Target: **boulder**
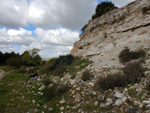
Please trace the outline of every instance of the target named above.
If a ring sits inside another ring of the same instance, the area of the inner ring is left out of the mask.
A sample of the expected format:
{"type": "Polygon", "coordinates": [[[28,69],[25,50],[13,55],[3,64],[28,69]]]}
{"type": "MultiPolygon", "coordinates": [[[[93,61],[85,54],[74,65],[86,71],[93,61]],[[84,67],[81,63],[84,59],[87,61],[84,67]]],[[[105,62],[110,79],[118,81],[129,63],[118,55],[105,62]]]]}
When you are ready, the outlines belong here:
{"type": "Polygon", "coordinates": [[[98,101],[103,102],[105,98],[105,96],[101,94],[99,94],[98,97],[98,101]]]}
{"type": "Polygon", "coordinates": [[[78,92],[75,96],[75,102],[80,102],[82,98],[80,94],[78,92]]]}
{"type": "Polygon", "coordinates": [[[127,113],[142,113],[142,112],[141,108],[137,107],[134,108],[130,106],[127,108],[127,113]]]}
{"type": "Polygon", "coordinates": [[[125,95],[119,92],[116,92],[114,96],[115,97],[119,99],[122,99],[124,96],[125,95]]]}
{"type": "Polygon", "coordinates": [[[122,99],[118,99],[115,101],[115,105],[118,106],[119,106],[123,103],[122,99]]]}

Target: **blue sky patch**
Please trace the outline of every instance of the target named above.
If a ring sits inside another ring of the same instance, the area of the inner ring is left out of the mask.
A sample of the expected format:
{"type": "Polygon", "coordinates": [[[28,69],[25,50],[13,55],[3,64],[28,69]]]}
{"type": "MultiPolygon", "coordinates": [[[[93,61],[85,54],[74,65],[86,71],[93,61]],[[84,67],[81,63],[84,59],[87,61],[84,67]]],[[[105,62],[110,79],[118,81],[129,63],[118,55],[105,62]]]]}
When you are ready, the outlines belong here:
{"type": "Polygon", "coordinates": [[[28,24],[30,25],[27,27],[22,27],[25,29],[29,31],[32,31],[32,36],[37,36],[34,32],[35,29],[36,31],[36,27],[32,24],[28,24]]]}
{"type": "Polygon", "coordinates": [[[15,45],[12,47],[18,50],[22,49],[21,48],[21,46],[15,45]]]}

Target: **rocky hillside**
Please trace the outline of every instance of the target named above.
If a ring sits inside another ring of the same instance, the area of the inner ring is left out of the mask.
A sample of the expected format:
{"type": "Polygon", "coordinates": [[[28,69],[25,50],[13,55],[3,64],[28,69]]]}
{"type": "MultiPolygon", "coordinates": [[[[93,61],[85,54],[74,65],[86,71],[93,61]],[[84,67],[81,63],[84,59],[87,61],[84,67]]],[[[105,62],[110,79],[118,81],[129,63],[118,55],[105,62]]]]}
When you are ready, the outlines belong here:
{"type": "Polygon", "coordinates": [[[138,0],[122,8],[115,9],[95,19],[91,20],[85,28],[80,36],[80,40],[74,44],[74,46],[71,52],[72,55],[61,56],[57,58],[50,59],[46,64],[40,67],[23,67],[4,77],[0,84],[0,112],[5,113],[11,112],[16,113],[20,112],[27,113],[98,113],[150,113],[150,29],[150,0],[138,0]],[[29,78],[29,74],[36,73],[40,76],[33,78],[29,78]]]}
{"type": "Polygon", "coordinates": [[[127,47],[131,50],[148,49],[150,48],[150,30],[149,32],[150,26],[150,1],[148,0],[135,0],[137,1],[133,2],[122,8],[119,8],[109,12],[107,14],[103,15],[100,17],[90,21],[89,22],[87,26],[84,30],[82,34],[80,36],[80,40],[74,44],[74,46],[71,52],[72,55],[77,56],[82,56],[90,58],[93,62],[93,64],[89,67],[93,73],[94,72],[97,76],[97,74],[102,74],[102,73],[105,68],[114,70],[119,68],[123,66],[119,61],[118,57],[120,52],[125,48],[127,47]]]}

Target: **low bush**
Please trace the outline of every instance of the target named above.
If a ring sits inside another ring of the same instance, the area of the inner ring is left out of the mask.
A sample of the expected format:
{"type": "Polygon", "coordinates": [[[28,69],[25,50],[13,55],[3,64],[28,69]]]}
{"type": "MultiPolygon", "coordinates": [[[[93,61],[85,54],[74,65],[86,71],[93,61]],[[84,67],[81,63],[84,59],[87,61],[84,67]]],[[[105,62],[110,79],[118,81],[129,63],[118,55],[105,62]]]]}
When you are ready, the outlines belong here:
{"type": "Polygon", "coordinates": [[[120,54],[119,55],[119,59],[121,63],[125,63],[135,59],[144,58],[145,58],[146,54],[147,53],[143,50],[135,51],[131,51],[127,48],[123,50],[122,50],[120,54]]]}
{"type": "Polygon", "coordinates": [[[23,66],[19,68],[17,72],[20,73],[27,73],[27,67],[23,66]]]}
{"type": "Polygon", "coordinates": [[[44,85],[47,86],[52,83],[52,82],[49,77],[45,77],[42,82],[43,82],[44,85]]]}
{"type": "Polygon", "coordinates": [[[52,84],[54,85],[50,87],[48,86],[47,86],[42,90],[43,94],[43,96],[47,98],[48,100],[52,100],[54,98],[58,96],[60,96],[68,91],[70,87],[68,85],[56,84],[52,84]]]}
{"type": "Polygon", "coordinates": [[[105,90],[112,89],[116,87],[123,87],[127,85],[126,78],[123,74],[119,73],[113,73],[115,74],[110,74],[106,77],[100,77],[95,84],[95,89],[98,90],[100,89],[105,90]]]}
{"type": "Polygon", "coordinates": [[[64,84],[60,85],[59,85],[56,90],[56,91],[58,94],[62,94],[66,93],[69,89],[70,87],[68,85],[64,84]]]}
{"type": "Polygon", "coordinates": [[[74,56],[70,55],[65,55],[67,56],[61,56],[55,60],[53,62],[51,65],[49,65],[48,69],[51,71],[56,69],[64,65],[69,65],[73,63],[75,59],[74,56]]]}
{"type": "Polygon", "coordinates": [[[51,87],[46,86],[42,91],[43,92],[43,96],[47,98],[49,100],[50,100],[57,96],[56,90],[57,86],[55,85],[54,85],[51,87]]]}
{"type": "Polygon", "coordinates": [[[83,81],[87,81],[91,79],[92,78],[92,74],[89,72],[90,71],[86,69],[83,73],[82,75],[82,79],[83,81]]]}
{"type": "Polygon", "coordinates": [[[126,65],[123,70],[124,74],[125,74],[127,83],[136,83],[137,82],[144,76],[144,72],[145,70],[142,65],[141,61],[133,61],[135,62],[131,62],[126,65]]]}
{"type": "Polygon", "coordinates": [[[132,84],[136,83],[140,81],[143,76],[144,78],[145,73],[144,75],[145,69],[143,67],[142,62],[144,61],[140,60],[138,61],[133,61],[129,63],[127,63],[125,67],[123,69],[123,74],[119,73],[110,74],[106,77],[100,77],[95,84],[95,88],[98,89],[107,90],[109,89],[113,89],[115,87],[123,87],[127,85],[127,84],[131,84],[132,82],[132,84]]]}
{"type": "Polygon", "coordinates": [[[51,58],[47,63],[47,65],[49,65],[53,63],[57,58],[51,58]]]}
{"type": "Polygon", "coordinates": [[[5,88],[0,88],[0,94],[2,94],[7,92],[9,91],[5,88]]]}
{"type": "Polygon", "coordinates": [[[9,58],[6,62],[7,62],[7,65],[17,67],[21,67],[23,65],[23,61],[21,57],[13,57],[9,58]]]}
{"type": "Polygon", "coordinates": [[[87,59],[79,57],[75,57],[71,55],[68,55],[64,56],[60,56],[59,58],[55,59],[51,62],[51,61],[44,66],[41,70],[41,73],[47,73],[48,75],[59,76],[61,77],[64,76],[65,73],[68,73],[72,75],[76,75],[77,72],[80,71],[90,64],[91,62],[87,59]]]}

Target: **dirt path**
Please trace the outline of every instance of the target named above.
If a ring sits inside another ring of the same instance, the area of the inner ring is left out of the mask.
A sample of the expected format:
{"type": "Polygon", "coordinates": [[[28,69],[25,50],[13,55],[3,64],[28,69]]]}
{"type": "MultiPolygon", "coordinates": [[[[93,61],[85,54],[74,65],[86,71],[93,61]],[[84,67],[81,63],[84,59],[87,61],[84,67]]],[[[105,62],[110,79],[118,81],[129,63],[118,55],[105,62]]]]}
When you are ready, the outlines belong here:
{"type": "Polygon", "coordinates": [[[5,71],[4,71],[0,69],[0,82],[5,75],[6,75],[5,71]]]}

